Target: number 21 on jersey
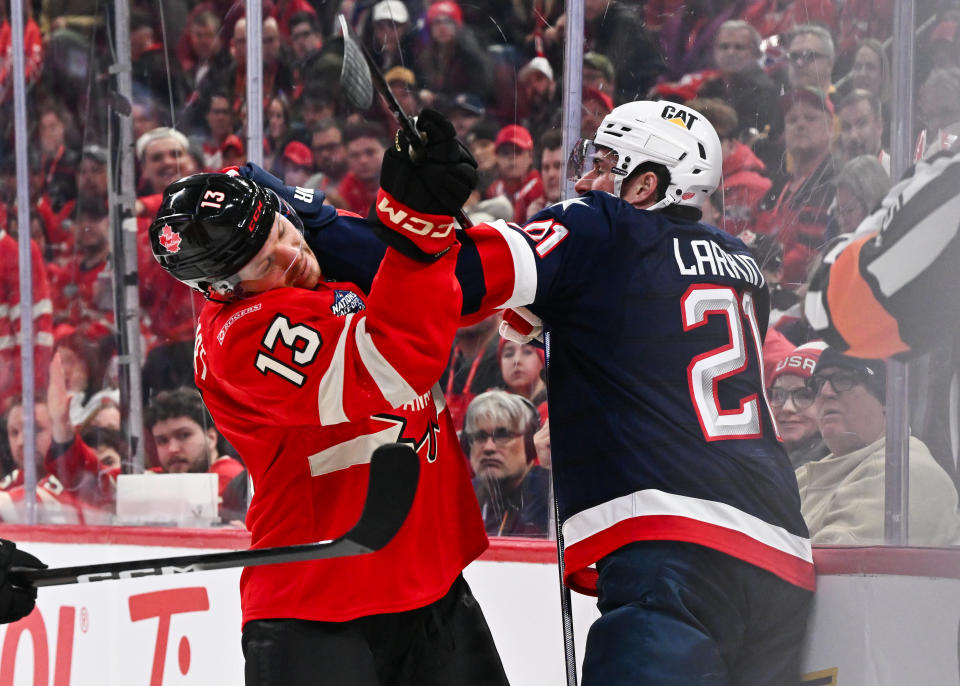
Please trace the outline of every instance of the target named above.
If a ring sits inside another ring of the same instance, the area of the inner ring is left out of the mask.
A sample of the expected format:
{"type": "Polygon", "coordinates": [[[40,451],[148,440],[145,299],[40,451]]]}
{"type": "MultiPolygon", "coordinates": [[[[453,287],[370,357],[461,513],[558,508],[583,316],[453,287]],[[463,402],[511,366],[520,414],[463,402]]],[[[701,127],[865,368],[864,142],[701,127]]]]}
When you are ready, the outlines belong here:
{"type": "Polygon", "coordinates": [[[752,295],[747,291],[740,297],[732,287],[700,284],[691,286],[682,297],[681,302],[684,331],[690,331],[707,323],[709,316],[720,316],[726,319],[730,340],[729,344],[708,351],[693,358],[687,368],[687,377],[691,398],[706,441],[760,438],[761,432],[760,402],[763,403],[779,441],[779,433],[766,399],[759,326],[752,295]],[[748,322],[750,337],[759,367],[761,394],[754,393],[740,399],[738,409],[725,410],[720,408],[717,396],[717,385],[719,381],[744,372],[748,369],[747,342],[742,319],[748,322]]]}

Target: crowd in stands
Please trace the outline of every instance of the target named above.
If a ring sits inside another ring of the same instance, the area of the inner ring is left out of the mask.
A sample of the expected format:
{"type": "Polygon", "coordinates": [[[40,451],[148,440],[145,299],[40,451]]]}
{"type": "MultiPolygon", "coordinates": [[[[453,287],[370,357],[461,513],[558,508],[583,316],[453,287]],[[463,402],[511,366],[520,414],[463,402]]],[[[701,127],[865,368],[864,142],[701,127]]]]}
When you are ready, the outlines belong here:
{"type": "MultiPolygon", "coordinates": [[[[115,499],[116,479],[131,459],[121,428],[108,170],[118,162],[109,133],[111,108],[130,109],[135,138],[138,291],[148,467],[156,472],[211,471],[219,475],[223,521],[242,520],[248,483],[242,465],[221,440],[193,390],[193,329],[203,299],[166,275],[152,258],[146,232],[165,186],[184,175],[246,163],[246,21],[241,3],[216,0],[131,3],[132,102],[121,103],[111,76],[113,19],[103,3],[26,2],[26,83],[28,90],[30,227],[19,227],[15,176],[11,25],[7,3],[0,2],[0,408],[7,440],[0,441],[0,519],[22,522],[23,466],[18,248],[19,237],[30,236],[39,497],[52,521],[107,522],[115,499]]],[[[704,220],[744,239],[763,269],[773,296],[765,353],[770,401],[798,476],[815,543],[882,542],[883,364],[853,362],[813,340],[802,315],[804,281],[835,235],[853,231],[890,188],[892,0],[583,0],[585,22],[581,134],[588,139],[615,105],[644,98],[686,102],[712,122],[723,144],[723,183],[704,208],[704,220]]],[[[524,222],[563,195],[562,94],[565,3],[554,0],[458,3],[454,0],[266,0],[263,4],[263,166],[289,184],[321,189],[331,205],[365,215],[377,192],[382,153],[397,125],[379,99],[368,113],[353,111],[341,93],[342,40],[335,15],[341,11],[383,72],[390,90],[411,115],[429,106],[447,114],[478,160],[480,184],[465,208],[472,221],[524,222]]],[[[548,536],[549,440],[542,348],[502,341],[495,317],[459,331],[440,385],[462,436],[489,534],[548,536]]],[[[917,10],[917,121],[911,135],[916,160],[960,146],[960,1],[940,0],[917,10]]],[[[911,487],[926,489],[910,529],[917,543],[960,543],[956,519],[956,464],[911,438],[911,487]]]]}

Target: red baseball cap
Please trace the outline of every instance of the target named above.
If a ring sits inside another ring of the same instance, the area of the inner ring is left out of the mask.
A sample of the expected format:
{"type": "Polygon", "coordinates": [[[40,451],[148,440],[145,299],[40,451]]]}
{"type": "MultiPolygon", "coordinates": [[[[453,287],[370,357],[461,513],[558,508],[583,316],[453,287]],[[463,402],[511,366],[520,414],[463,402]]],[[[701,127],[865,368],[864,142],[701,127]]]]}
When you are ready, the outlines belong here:
{"type": "Polygon", "coordinates": [[[767,383],[771,387],[778,377],[786,375],[793,375],[806,379],[811,377],[823,351],[828,347],[824,341],[812,341],[799,346],[776,365],[767,383]]]}
{"type": "Polygon", "coordinates": [[[604,106],[608,113],[613,111],[614,107],[613,102],[609,95],[597,89],[587,87],[583,89],[582,102],[595,101],[600,103],[604,106]]]}
{"type": "Polygon", "coordinates": [[[226,138],[221,146],[221,150],[225,151],[231,148],[242,154],[244,150],[244,145],[240,138],[236,134],[231,134],[226,138]]]}
{"type": "Polygon", "coordinates": [[[288,143],[284,149],[283,153],[283,157],[294,164],[304,167],[313,167],[313,159],[311,149],[303,143],[295,140],[288,143]]]}
{"type": "Polygon", "coordinates": [[[524,150],[532,150],[534,146],[531,134],[525,127],[515,124],[504,126],[498,133],[495,142],[495,148],[499,148],[502,144],[512,144],[524,150]]]}
{"type": "Polygon", "coordinates": [[[431,5],[427,12],[427,22],[432,23],[438,16],[446,16],[452,18],[459,28],[463,24],[462,11],[459,5],[452,0],[442,0],[431,5]]]}

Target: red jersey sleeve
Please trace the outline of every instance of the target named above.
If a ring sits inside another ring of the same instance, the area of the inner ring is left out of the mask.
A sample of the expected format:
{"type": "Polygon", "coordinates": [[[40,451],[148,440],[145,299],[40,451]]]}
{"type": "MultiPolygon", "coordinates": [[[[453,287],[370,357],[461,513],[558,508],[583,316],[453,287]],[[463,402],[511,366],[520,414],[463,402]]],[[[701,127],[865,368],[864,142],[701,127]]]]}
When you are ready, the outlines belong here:
{"type": "Polygon", "coordinates": [[[457,249],[428,266],[388,249],[367,300],[350,284],[322,284],[314,291],[284,287],[226,306],[209,306],[202,312],[195,353],[196,382],[201,390],[214,384],[233,386],[230,396],[244,406],[224,409],[249,415],[269,425],[332,425],[362,419],[412,401],[427,392],[440,377],[459,321],[461,291],[453,272],[457,249]]]}

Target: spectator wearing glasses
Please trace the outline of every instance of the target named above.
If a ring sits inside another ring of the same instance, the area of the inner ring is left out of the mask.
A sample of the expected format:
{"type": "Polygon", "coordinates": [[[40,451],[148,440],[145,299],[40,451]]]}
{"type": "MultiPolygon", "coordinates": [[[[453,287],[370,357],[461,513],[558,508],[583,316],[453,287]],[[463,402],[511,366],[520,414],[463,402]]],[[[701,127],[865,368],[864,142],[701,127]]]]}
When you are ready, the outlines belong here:
{"type": "Polygon", "coordinates": [[[813,24],[801,24],[792,30],[787,42],[787,77],[790,88],[814,87],[826,94],[832,93],[832,73],[835,57],[833,40],[829,31],[821,26],[813,24]]]}
{"type": "Polygon", "coordinates": [[[788,455],[794,468],[824,457],[830,452],[823,440],[818,427],[815,404],[816,394],[809,382],[821,353],[826,347],[825,343],[817,341],[799,346],[777,363],[769,378],[768,399],[775,418],[788,455]]]}
{"type": "Polygon", "coordinates": [[[474,485],[488,535],[511,535],[544,536],[547,531],[549,506],[549,470],[534,464],[536,457],[534,438],[540,423],[538,413],[532,404],[523,397],[500,390],[493,390],[478,395],[468,406],[462,440],[464,449],[475,474],[474,485]]]}
{"type": "MultiPolygon", "coordinates": [[[[884,361],[849,358],[829,347],[822,352],[810,382],[817,394],[815,405],[820,432],[830,452],[826,457],[800,466],[797,470],[802,512],[814,544],[847,544],[876,545],[884,542],[885,455],[884,361]]],[[[957,492],[949,475],[934,459],[925,445],[912,435],[909,440],[909,544],[914,545],[947,545],[960,542],[960,519],[957,514],[957,492]]]]}

